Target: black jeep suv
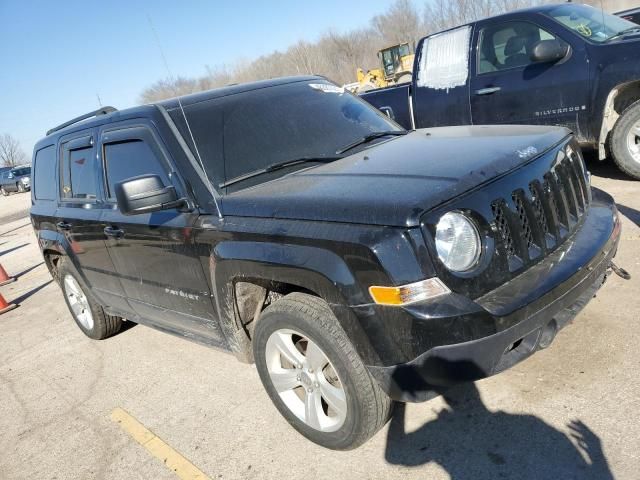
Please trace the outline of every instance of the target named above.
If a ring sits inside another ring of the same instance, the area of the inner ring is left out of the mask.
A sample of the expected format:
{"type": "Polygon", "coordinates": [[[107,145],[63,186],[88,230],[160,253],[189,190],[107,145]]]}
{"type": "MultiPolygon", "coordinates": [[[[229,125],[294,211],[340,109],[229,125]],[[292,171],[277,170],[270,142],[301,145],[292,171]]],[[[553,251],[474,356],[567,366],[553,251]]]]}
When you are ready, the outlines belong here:
{"type": "Polygon", "coordinates": [[[360,99],[320,77],[295,77],[227,87],[121,111],[110,107],[82,116],[50,131],[35,147],[31,217],[41,250],[78,326],[89,337],[100,340],[118,332],[124,318],[233,352],[240,361],[255,363],[265,388],[281,414],[306,437],[329,448],[348,449],[363,443],[387,421],[393,401],[421,401],[458,382],[470,381],[499,372],[551,343],[556,332],[591,298],[609,273],[620,236],[620,225],[612,197],[590,185],[581,154],[570,132],[562,128],[517,126],[453,127],[406,131],[360,99]]]}

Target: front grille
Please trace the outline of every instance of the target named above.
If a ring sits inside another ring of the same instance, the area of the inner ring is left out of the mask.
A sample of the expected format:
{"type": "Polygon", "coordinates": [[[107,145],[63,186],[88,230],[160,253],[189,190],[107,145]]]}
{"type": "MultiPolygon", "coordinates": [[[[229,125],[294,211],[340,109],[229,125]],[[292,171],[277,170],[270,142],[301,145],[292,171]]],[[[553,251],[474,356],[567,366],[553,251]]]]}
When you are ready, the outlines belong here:
{"type": "Polygon", "coordinates": [[[564,155],[555,163],[554,167],[541,178],[531,179],[527,188],[519,189],[512,192],[510,198],[497,198],[490,205],[494,217],[493,226],[497,239],[497,249],[506,255],[510,271],[514,271],[545,255],[558,246],[576,229],[588,207],[590,199],[589,189],[581,157],[577,152],[569,151],[569,155],[564,155]]]}

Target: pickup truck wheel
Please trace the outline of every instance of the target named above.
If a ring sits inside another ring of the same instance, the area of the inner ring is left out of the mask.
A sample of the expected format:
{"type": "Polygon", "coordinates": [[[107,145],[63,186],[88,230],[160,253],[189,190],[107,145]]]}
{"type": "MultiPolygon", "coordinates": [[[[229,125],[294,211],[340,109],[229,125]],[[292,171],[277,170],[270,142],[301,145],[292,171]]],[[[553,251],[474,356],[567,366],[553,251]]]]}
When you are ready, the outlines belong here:
{"type": "Polygon", "coordinates": [[[627,108],[622,114],[615,126],[612,134],[611,147],[613,158],[618,168],[628,175],[636,179],[640,179],[640,100],[627,108]]]}
{"type": "Polygon", "coordinates": [[[120,331],[122,324],[122,319],[117,317],[106,314],[103,308],[93,299],[89,290],[81,278],[68,265],[69,260],[63,257],[58,264],[58,276],[65,300],[70,311],[78,327],[89,337],[97,340],[104,339],[115,334],[120,331]]]}
{"type": "Polygon", "coordinates": [[[330,449],[345,450],[357,447],[374,435],[389,419],[392,403],[368,372],[347,336],[327,304],[322,299],[302,293],[292,293],[267,308],[261,315],[256,325],[253,342],[254,356],[258,372],[268,394],[280,412],[292,426],[311,441],[330,449]]]}

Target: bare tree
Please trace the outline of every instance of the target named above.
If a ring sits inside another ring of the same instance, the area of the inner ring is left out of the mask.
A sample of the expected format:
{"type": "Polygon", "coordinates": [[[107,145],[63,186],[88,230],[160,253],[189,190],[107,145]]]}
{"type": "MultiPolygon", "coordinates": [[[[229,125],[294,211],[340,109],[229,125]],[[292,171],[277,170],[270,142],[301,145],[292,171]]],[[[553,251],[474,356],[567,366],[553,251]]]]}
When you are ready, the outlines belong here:
{"type": "MultiPolygon", "coordinates": [[[[382,48],[405,42],[414,43],[425,35],[503,12],[546,2],[551,0],[395,0],[386,11],[371,18],[368,27],[344,32],[327,31],[314,42],[300,40],[284,51],[278,51],[250,60],[239,61],[233,66],[206,67],[206,74],[196,78],[181,78],[160,80],[143,91],[140,97],[141,103],[148,103],[167,98],[226,85],[282,76],[316,74],[323,75],[341,84],[355,81],[357,68],[372,69],[381,65],[376,53],[382,48]],[[418,1],[423,2],[420,9],[416,6],[418,1]]],[[[609,3],[617,0],[602,0],[609,3]]]]}
{"type": "Polygon", "coordinates": [[[6,132],[5,134],[0,135],[0,165],[7,167],[13,167],[22,164],[27,163],[27,156],[20,146],[19,141],[6,132]]]}
{"type": "Polygon", "coordinates": [[[421,20],[420,15],[412,0],[396,0],[384,14],[378,15],[372,18],[371,23],[373,27],[384,40],[390,44],[397,44],[407,42],[415,42],[425,35],[423,24],[421,20]]]}

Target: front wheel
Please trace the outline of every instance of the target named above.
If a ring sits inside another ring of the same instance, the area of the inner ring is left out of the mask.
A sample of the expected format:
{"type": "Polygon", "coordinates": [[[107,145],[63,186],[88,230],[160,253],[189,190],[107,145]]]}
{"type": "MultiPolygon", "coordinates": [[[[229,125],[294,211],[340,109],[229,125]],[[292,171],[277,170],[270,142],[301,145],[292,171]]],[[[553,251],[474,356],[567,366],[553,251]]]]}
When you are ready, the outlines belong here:
{"type": "Polygon", "coordinates": [[[292,293],[267,308],[261,315],[256,326],[253,343],[255,361],[262,382],[268,394],[280,412],[292,426],[311,441],[330,449],[345,450],[357,447],[374,435],[389,419],[392,403],[369,373],[356,352],[351,342],[328,306],[322,299],[306,294],[292,293]]]}
{"type": "Polygon", "coordinates": [[[23,193],[25,190],[24,185],[20,182],[16,184],[17,190],[19,193],[23,193]]]}
{"type": "Polygon", "coordinates": [[[640,179],[640,100],[627,108],[621,115],[614,128],[611,140],[611,151],[615,162],[619,169],[628,175],[636,179],[640,179]]]}

